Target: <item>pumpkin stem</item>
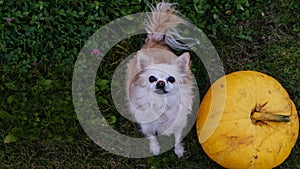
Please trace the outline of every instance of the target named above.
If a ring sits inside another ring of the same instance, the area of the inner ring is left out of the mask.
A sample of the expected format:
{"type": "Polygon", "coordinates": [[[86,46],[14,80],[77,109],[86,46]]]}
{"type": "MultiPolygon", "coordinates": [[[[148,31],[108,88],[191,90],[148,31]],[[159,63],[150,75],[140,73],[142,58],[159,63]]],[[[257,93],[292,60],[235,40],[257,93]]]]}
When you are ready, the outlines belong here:
{"type": "Polygon", "coordinates": [[[290,117],[285,115],[281,115],[268,113],[264,112],[265,113],[261,112],[252,112],[251,114],[251,118],[256,121],[265,121],[282,122],[288,122],[290,121],[290,117]]]}
{"type": "Polygon", "coordinates": [[[251,113],[251,119],[255,121],[254,122],[270,121],[277,122],[288,122],[290,121],[290,117],[285,115],[273,114],[268,112],[263,109],[267,104],[269,102],[267,102],[261,105],[256,105],[254,109],[251,113]]]}

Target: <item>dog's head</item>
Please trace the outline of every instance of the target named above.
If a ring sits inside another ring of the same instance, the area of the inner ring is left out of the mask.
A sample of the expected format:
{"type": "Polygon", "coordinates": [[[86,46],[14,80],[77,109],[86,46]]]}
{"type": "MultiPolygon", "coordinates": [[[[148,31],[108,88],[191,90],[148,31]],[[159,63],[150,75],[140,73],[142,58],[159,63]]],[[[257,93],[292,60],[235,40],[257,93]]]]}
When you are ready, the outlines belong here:
{"type": "MultiPolygon", "coordinates": [[[[142,52],[138,52],[137,61],[137,67],[140,72],[138,77],[139,85],[149,91],[152,91],[158,94],[166,94],[173,93],[180,90],[180,84],[183,83],[186,73],[189,69],[190,65],[190,57],[189,53],[185,53],[178,57],[173,58],[172,60],[165,63],[159,60],[160,57],[157,57],[154,59],[146,55],[142,52]]],[[[162,58],[163,61],[166,58],[162,58]]]]}

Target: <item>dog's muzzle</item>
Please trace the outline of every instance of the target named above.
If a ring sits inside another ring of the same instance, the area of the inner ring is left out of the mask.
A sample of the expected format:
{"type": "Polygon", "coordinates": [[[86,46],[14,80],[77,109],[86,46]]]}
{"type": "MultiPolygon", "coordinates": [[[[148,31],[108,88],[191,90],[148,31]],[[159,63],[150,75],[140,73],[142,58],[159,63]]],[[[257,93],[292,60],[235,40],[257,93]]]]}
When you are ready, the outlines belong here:
{"type": "Polygon", "coordinates": [[[159,94],[165,94],[169,92],[165,90],[165,82],[163,81],[157,81],[156,85],[156,89],[158,90],[154,91],[159,94]]]}
{"type": "Polygon", "coordinates": [[[156,84],[156,89],[160,89],[161,90],[165,88],[165,82],[163,81],[158,81],[156,84]]]}

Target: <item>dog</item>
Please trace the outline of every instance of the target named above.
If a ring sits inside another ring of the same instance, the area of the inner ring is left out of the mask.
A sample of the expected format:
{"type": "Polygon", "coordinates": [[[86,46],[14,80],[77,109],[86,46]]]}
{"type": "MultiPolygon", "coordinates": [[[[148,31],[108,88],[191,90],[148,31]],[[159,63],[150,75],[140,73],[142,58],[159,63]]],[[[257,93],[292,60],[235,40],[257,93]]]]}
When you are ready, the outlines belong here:
{"type": "Polygon", "coordinates": [[[173,7],[177,4],[162,2],[155,6],[149,5],[151,11],[147,18],[144,26],[147,33],[147,37],[142,47],[127,64],[126,87],[127,98],[130,111],[134,118],[139,124],[142,132],[149,140],[149,144],[150,150],[154,155],[158,155],[160,151],[160,145],[157,138],[158,135],[164,135],[169,136],[174,134],[175,142],[174,152],[179,158],[183,156],[184,152],[184,148],[181,142],[182,138],[182,133],[188,122],[188,115],[191,114],[193,102],[194,94],[193,90],[195,81],[190,69],[191,64],[189,52],[185,52],[179,56],[176,56],[173,51],[176,50],[186,50],[188,46],[175,40],[176,37],[183,37],[179,34],[178,25],[188,25],[189,22],[177,16],[180,13],[173,7]]]}

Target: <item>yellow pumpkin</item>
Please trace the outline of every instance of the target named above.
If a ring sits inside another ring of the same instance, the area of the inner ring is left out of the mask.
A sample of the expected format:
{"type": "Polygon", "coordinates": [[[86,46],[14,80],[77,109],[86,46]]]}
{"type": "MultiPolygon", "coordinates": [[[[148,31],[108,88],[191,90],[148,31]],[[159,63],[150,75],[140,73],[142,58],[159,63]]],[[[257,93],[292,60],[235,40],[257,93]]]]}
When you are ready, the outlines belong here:
{"type": "Polygon", "coordinates": [[[244,169],[251,168],[264,169],[273,168],[281,164],[289,155],[298,137],[299,124],[296,107],[283,87],[273,78],[265,74],[254,71],[238,71],[225,76],[217,80],[210,88],[203,99],[200,106],[196,123],[198,139],[204,151],[209,157],[220,165],[226,168],[239,168],[244,169]]]}

